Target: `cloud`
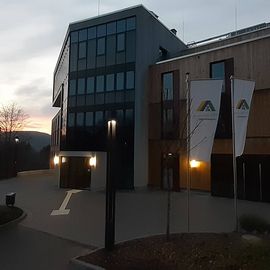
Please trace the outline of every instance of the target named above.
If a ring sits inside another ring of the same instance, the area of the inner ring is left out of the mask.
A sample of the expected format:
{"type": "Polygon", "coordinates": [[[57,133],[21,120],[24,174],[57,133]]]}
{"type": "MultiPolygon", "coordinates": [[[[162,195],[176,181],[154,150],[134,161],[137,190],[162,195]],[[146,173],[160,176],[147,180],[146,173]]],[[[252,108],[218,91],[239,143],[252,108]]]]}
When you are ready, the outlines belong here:
{"type": "MultiPolygon", "coordinates": [[[[23,106],[33,122],[32,127],[40,128],[45,127],[49,130],[50,120],[58,109],[51,108],[53,73],[69,23],[96,16],[98,11],[98,1],[80,0],[23,0],[13,0],[11,1],[1,1],[0,18],[0,34],[1,38],[0,49],[0,88],[1,102],[16,101],[23,106]]],[[[191,0],[187,1],[179,0],[162,1],[144,0],[143,5],[157,14],[162,22],[170,28],[177,28],[179,38],[184,38],[185,42],[199,40],[235,30],[235,11],[237,11],[237,27],[241,28],[269,21],[270,0],[230,0],[226,1],[206,0],[191,0]]],[[[137,0],[118,1],[114,0],[102,0],[100,4],[100,13],[102,14],[138,4],[137,0]]]]}

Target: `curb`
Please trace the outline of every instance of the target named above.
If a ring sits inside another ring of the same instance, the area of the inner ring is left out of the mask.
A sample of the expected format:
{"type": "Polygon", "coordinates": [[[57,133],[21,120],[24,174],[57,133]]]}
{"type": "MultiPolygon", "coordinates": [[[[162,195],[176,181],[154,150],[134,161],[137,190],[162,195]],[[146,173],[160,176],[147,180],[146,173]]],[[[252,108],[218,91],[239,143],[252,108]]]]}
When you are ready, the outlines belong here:
{"type": "Polygon", "coordinates": [[[85,262],[77,259],[79,257],[75,257],[70,260],[70,264],[75,267],[76,270],[106,270],[105,268],[95,265],[88,263],[85,262]]]}
{"type": "MultiPolygon", "coordinates": [[[[70,264],[75,267],[74,270],[106,270],[106,269],[100,266],[89,263],[83,261],[78,259],[79,258],[83,256],[84,255],[80,255],[75,257],[71,259],[70,260],[70,264]]],[[[104,248],[98,248],[94,250],[87,254],[85,255],[88,255],[104,248]]]]}
{"type": "Polygon", "coordinates": [[[52,175],[56,173],[54,170],[50,169],[45,169],[43,170],[34,170],[26,171],[18,172],[17,175],[19,177],[27,176],[38,175],[47,174],[52,175]]]}
{"type": "Polygon", "coordinates": [[[15,219],[8,222],[4,224],[0,225],[0,229],[4,228],[9,227],[18,223],[24,219],[24,217],[25,219],[27,215],[25,211],[23,211],[22,215],[15,219]]]}

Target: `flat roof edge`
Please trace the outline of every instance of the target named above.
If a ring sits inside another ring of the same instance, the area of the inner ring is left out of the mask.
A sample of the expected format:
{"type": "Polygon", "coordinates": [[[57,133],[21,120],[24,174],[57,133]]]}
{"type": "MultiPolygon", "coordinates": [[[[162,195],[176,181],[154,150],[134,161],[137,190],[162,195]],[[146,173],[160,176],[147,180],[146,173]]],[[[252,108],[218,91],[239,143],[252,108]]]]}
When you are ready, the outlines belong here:
{"type": "Polygon", "coordinates": [[[241,45],[247,43],[253,42],[258,40],[265,39],[270,37],[270,34],[263,36],[249,39],[242,41],[237,42],[230,44],[225,45],[218,47],[213,48],[204,50],[197,52],[180,56],[165,60],[157,62],[153,65],[153,66],[161,64],[178,60],[183,59],[194,56],[210,52],[236,46],[241,45]]]}

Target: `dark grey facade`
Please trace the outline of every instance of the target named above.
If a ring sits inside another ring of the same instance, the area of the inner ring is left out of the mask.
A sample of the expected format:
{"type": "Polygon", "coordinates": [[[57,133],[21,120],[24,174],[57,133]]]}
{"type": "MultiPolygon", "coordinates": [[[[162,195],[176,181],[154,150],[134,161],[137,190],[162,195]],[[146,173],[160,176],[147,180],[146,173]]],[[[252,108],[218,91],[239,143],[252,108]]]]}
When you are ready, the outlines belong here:
{"type": "MultiPolygon", "coordinates": [[[[147,185],[148,179],[148,67],[159,60],[167,58],[186,47],[176,36],[160,22],[155,14],[140,5],[113,13],[70,24],[66,36],[54,73],[53,106],[60,108],[60,121],[57,121],[59,132],[52,131],[52,134],[59,134],[59,139],[54,141],[59,142],[58,148],[54,146],[52,156],[59,154],[54,150],[74,152],[96,151],[107,152],[107,120],[113,117],[117,120],[116,137],[116,168],[118,173],[117,182],[118,188],[130,188],[147,185]]],[[[68,181],[60,176],[60,185],[76,187],[76,183],[68,181]]],[[[62,175],[68,175],[67,171],[62,175]]],[[[80,166],[78,161],[76,166],[80,166]]]]}

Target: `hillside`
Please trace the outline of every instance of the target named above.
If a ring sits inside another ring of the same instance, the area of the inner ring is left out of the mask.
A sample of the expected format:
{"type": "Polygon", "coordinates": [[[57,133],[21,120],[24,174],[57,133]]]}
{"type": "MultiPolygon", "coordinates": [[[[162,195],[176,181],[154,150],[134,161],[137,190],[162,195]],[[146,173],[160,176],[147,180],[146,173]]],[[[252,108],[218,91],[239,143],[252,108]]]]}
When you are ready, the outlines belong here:
{"type": "Polygon", "coordinates": [[[40,132],[32,131],[21,131],[17,132],[17,135],[21,141],[28,142],[30,143],[33,148],[37,151],[39,151],[44,147],[50,144],[50,138],[51,136],[49,134],[40,132]]]}

